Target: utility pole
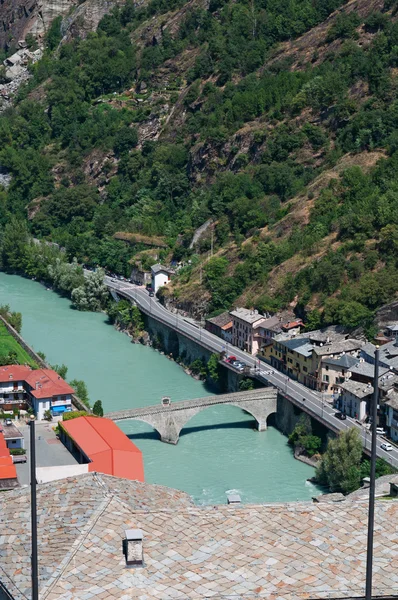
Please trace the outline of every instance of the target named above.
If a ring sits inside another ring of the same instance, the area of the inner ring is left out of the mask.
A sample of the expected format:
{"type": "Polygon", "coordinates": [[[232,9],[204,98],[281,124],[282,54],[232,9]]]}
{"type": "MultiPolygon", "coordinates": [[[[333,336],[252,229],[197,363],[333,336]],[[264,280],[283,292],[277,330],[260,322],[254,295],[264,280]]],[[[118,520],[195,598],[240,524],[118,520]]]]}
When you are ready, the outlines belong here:
{"type": "Polygon", "coordinates": [[[375,356],[374,383],[373,384],[374,390],[371,407],[372,424],[371,425],[371,461],[370,478],[369,497],[368,520],[367,553],[366,576],[366,585],[365,600],[371,600],[372,596],[372,577],[373,555],[374,522],[375,500],[375,480],[376,458],[376,441],[377,437],[376,433],[377,419],[378,389],[379,359],[379,347],[376,345],[375,356]]]}
{"type": "Polygon", "coordinates": [[[31,570],[32,592],[32,600],[39,600],[38,581],[38,564],[37,531],[37,508],[36,485],[36,467],[35,444],[35,416],[30,414],[30,473],[31,495],[31,570]]]}

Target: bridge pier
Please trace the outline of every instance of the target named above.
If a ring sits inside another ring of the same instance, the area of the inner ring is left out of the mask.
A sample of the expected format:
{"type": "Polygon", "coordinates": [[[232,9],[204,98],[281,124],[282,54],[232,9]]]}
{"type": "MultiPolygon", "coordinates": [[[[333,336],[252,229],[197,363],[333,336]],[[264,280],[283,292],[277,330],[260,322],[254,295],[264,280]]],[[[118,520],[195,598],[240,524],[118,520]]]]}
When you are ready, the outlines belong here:
{"type": "Polygon", "coordinates": [[[267,423],[268,422],[260,420],[262,421],[257,421],[257,428],[259,432],[266,431],[267,429],[267,423]]]}

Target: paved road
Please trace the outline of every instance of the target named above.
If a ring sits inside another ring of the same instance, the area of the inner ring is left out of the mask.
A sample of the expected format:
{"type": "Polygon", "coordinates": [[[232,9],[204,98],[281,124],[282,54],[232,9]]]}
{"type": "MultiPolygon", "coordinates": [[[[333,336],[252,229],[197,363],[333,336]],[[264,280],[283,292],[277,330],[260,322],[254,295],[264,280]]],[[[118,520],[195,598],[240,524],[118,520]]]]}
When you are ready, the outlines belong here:
{"type": "MultiPolygon", "coordinates": [[[[35,427],[36,433],[36,467],[59,466],[78,464],[72,455],[61,442],[57,439],[53,430],[52,431],[53,424],[45,423],[36,423],[35,427]]],[[[30,426],[21,423],[20,428],[25,440],[25,445],[27,457],[27,462],[16,464],[17,475],[20,485],[29,485],[30,481],[30,426]]]]}
{"type": "MultiPolygon", "coordinates": [[[[113,289],[125,297],[136,302],[142,311],[188,337],[211,351],[218,353],[225,351],[228,355],[232,354],[255,370],[256,378],[279,389],[281,393],[304,410],[335,431],[342,431],[349,427],[356,427],[359,431],[365,451],[370,450],[371,435],[365,428],[357,423],[354,419],[347,418],[344,422],[335,417],[336,410],[324,401],[321,394],[311,390],[299,383],[291,380],[284,374],[268,366],[262,364],[251,355],[222,340],[201,327],[193,323],[191,319],[185,319],[180,315],[168,311],[155,297],[151,298],[145,288],[131,284],[125,281],[115,280],[109,277],[105,277],[105,282],[109,288],[113,289]]],[[[378,438],[377,447],[377,455],[398,469],[398,448],[394,447],[393,451],[389,452],[382,450],[380,446],[382,439],[378,438]]]]}

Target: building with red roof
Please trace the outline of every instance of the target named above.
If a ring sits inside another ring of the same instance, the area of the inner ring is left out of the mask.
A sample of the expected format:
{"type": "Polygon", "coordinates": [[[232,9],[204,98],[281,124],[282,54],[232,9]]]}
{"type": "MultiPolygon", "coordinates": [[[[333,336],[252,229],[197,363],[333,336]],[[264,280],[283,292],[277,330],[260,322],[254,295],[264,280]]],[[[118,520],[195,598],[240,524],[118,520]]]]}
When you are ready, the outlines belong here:
{"type": "Polygon", "coordinates": [[[7,409],[12,408],[20,403],[27,402],[31,405],[36,415],[37,419],[43,420],[45,411],[50,410],[53,415],[61,414],[72,409],[72,395],[74,391],[71,386],[64,381],[56,372],[50,369],[32,369],[28,366],[14,365],[0,367],[0,406],[7,409]]]}
{"type": "Polygon", "coordinates": [[[114,422],[108,419],[94,416],[84,416],[60,422],[60,438],[79,463],[88,463],[88,471],[94,471],[132,480],[144,481],[144,473],[142,453],[117,426],[114,422]]]}
{"type": "Polygon", "coordinates": [[[12,457],[8,448],[2,432],[0,432],[0,490],[12,489],[18,486],[18,482],[16,470],[15,466],[14,466],[12,457]]]}

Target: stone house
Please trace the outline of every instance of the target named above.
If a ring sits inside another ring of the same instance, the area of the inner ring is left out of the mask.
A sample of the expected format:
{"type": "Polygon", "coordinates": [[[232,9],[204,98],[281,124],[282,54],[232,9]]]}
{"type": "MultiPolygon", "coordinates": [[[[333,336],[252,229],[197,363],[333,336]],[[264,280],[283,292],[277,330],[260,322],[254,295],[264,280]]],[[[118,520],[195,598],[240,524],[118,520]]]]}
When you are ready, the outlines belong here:
{"type": "Polygon", "coordinates": [[[370,404],[374,390],[370,383],[366,384],[351,380],[347,380],[346,382],[340,385],[341,392],[338,405],[341,411],[351,417],[363,422],[369,413],[370,404]]]}
{"type": "Polygon", "coordinates": [[[358,359],[348,354],[344,354],[337,358],[332,358],[326,357],[321,359],[318,377],[319,381],[319,389],[326,393],[335,394],[339,392],[339,386],[351,377],[351,368],[358,363],[358,359]]]}
{"type": "Polygon", "coordinates": [[[260,348],[263,339],[260,328],[266,322],[266,317],[258,312],[257,310],[251,310],[243,308],[238,308],[230,312],[233,321],[232,328],[232,343],[239,348],[248,352],[249,354],[256,355],[260,348]]]}
{"type": "Polygon", "coordinates": [[[224,340],[228,343],[232,343],[232,337],[233,321],[230,313],[226,311],[215,317],[210,318],[205,320],[205,329],[210,332],[224,340]]]}
{"type": "Polygon", "coordinates": [[[166,285],[170,282],[172,277],[176,272],[172,269],[160,264],[156,264],[151,267],[151,287],[155,293],[162,287],[166,285]]]}
{"type": "Polygon", "coordinates": [[[385,402],[386,426],[389,435],[393,441],[398,442],[398,388],[394,388],[388,396],[385,402]]]}

